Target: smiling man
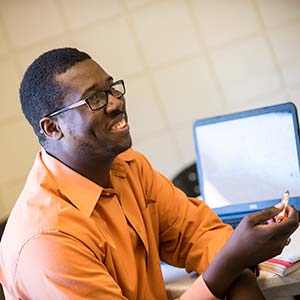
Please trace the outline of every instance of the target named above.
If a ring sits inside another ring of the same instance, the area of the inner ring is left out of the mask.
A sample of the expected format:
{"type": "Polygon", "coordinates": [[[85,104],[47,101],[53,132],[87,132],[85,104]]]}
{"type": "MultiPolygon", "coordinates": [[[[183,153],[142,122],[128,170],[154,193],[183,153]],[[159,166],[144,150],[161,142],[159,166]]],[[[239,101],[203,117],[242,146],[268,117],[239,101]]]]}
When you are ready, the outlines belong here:
{"type": "Polygon", "coordinates": [[[256,283],[255,277],[247,268],[279,253],[290,235],[298,227],[296,211],[288,206],[288,218],[281,223],[261,225],[262,222],[275,216],[283,207],[269,209],[246,217],[234,233],[201,201],[189,198],[162,175],[155,170],[143,155],[131,149],[131,140],[125,105],[125,83],[121,80],[115,80],[108,74],[87,54],[72,48],[54,49],[41,55],[28,68],[21,83],[20,94],[22,109],[38,138],[42,148],[37,155],[22,192],[11,213],[1,242],[0,253],[0,276],[7,299],[50,300],[55,299],[126,300],[166,300],[166,293],[160,267],[160,260],[202,274],[189,291],[182,296],[183,300],[212,299],[221,298],[226,295],[232,299],[264,299],[256,283]]]}

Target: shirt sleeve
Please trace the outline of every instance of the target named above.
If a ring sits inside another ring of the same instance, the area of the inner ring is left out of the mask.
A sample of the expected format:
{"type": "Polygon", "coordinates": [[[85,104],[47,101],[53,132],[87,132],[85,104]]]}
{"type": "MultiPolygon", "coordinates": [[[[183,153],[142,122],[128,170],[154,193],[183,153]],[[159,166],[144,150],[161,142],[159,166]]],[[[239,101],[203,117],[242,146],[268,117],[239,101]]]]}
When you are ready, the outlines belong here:
{"type": "Polygon", "coordinates": [[[222,248],[229,238],[232,232],[231,226],[224,224],[218,216],[201,200],[187,197],[186,194],[176,187],[164,176],[152,168],[149,162],[144,158],[142,165],[142,171],[146,196],[151,202],[155,202],[157,207],[157,214],[159,221],[159,244],[160,256],[162,260],[172,265],[179,267],[184,267],[188,272],[195,271],[199,274],[203,272],[213,259],[217,252],[222,248]]]}
{"type": "Polygon", "coordinates": [[[120,288],[107,271],[105,265],[95,256],[91,250],[82,243],[74,238],[62,233],[58,233],[40,235],[32,239],[23,247],[17,267],[16,276],[16,294],[21,296],[22,299],[29,299],[36,300],[40,299],[47,300],[59,299],[94,300],[104,299],[109,300],[126,300],[122,293],[120,288]]]}

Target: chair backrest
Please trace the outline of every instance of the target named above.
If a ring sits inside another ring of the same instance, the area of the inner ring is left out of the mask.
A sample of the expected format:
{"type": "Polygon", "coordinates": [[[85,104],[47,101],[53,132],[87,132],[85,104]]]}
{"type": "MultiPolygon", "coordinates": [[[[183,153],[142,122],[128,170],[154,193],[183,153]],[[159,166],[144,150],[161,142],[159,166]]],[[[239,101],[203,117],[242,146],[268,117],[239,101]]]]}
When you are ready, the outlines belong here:
{"type": "Polygon", "coordinates": [[[195,162],[187,166],[175,176],[172,180],[173,184],[185,192],[188,196],[192,197],[196,197],[199,196],[200,192],[198,181],[198,178],[196,168],[196,164],[195,162]]]}

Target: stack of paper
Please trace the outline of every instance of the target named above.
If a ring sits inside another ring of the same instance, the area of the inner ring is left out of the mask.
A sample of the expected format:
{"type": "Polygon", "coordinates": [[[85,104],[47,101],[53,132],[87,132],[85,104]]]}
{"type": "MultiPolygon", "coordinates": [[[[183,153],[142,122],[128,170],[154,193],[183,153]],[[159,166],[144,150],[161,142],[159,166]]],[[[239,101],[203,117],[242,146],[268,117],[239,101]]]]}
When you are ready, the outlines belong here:
{"type": "Polygon", "coordinates": [[[277,274],[281,276],[284,276],[300,268],[300,227],[291,235],[291,240],[290,244],[285,247],[280,255],[279,255],[260,264],[260,269],[272,272],[277,274]]]}

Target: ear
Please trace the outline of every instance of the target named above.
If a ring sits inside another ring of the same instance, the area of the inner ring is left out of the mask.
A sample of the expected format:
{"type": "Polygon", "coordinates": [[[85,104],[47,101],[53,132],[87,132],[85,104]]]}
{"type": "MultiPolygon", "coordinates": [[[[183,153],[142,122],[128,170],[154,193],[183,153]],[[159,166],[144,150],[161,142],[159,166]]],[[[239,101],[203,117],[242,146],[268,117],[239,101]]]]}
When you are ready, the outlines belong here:
{"type": "Polygon", "coordinates": [[[39,123],[40,127],[40,132],[45,134],[47,136],[52,139],[57,140],[61,139],[63,136],[63,134],[56,118],[43,117],[40,121],[39,123]]]}

